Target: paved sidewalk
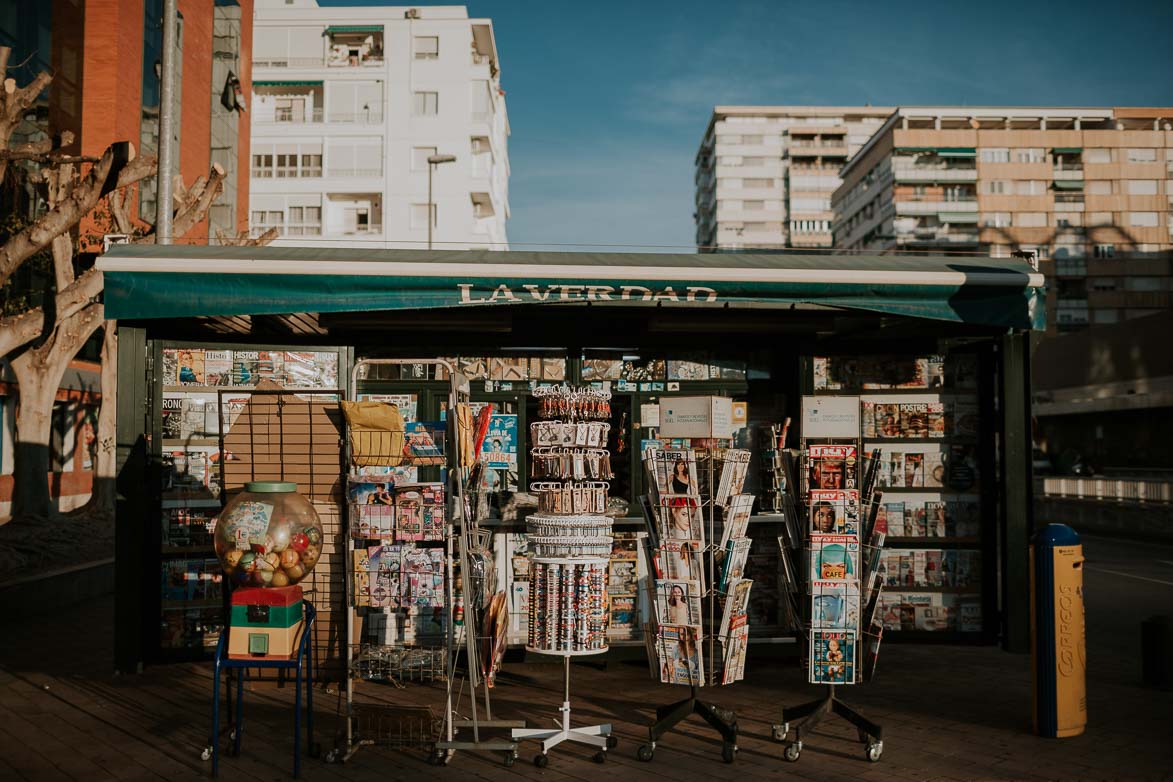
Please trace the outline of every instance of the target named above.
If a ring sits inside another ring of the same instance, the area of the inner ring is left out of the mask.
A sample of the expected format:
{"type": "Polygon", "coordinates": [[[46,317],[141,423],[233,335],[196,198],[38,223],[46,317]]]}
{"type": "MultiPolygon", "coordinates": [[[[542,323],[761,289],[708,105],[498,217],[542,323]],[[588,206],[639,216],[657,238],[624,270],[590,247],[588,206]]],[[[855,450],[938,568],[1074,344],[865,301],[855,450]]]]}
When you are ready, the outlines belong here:
{"type": "MultiPolygon", "coordinates": [[[[422,752],[364,748],[345,766],[306,759],[303,779],[503,779],[591,780],[602,778],[680,780],[837,779],[900,780],[1171,779],[1173,694],[1143,690],[1114,664],[1101,679],[1094,670],[1089,680],[1090,726],[1084,737],[1050,741],[1030,735],[1030,658],[985,647],[892,645],[884,649],[878,681],[869,686],[843,689],[850,701],[884,726],[886,748],[880,763],[868,764],[851,730],[836,722],[808,740],[798,763],[787,763],[769,733],[781,707],[809,700],[818,692],[804,684],[795,664],[759,657],[750,661],[748,682],[710,692],[715,702],[736,708],[742,734],[736,763],[723,764],[716,735],[695,719],[662,739],[651,764],[634,759],[655,706],[681,697],[683,690],[653,683],[641,663],[612,663],[604,670],[580,664],[573,667],[573,700],[576,723],[613,722],[621,743],[603,767],[592,763],[587,748],[558,748],[544,771],[531,764],[535,744],[525,744],[514,768],[504,768],[499,755],[460,753],[446,769],[427,765],[422,752]]],[[[106,597],[60,615],[5,627],[0,656],[0,779],[194,779],[208,776],[211,765],[198,757],[210,731],[210,665],[190,664],[152,668],[140,676],[111,676],[112,600],[106,597]]],[[[246,698],[247,729],[241,758],[222,757],[222,778],[265,780],[290,777],[292,688],[259,683],[246,698]]],[[[532,725],[551,725],[561,699],[560,665],[509,665],[493,700],[497,716],[529,719],[532,725]]],[[[440,705],[442,689],[414,684],[405,689],[367,685],[364,691],[386,703],[440,705]]],[[[318,739],[329,749],[338,726],[338,690],[316,692],[318,739]]]]}

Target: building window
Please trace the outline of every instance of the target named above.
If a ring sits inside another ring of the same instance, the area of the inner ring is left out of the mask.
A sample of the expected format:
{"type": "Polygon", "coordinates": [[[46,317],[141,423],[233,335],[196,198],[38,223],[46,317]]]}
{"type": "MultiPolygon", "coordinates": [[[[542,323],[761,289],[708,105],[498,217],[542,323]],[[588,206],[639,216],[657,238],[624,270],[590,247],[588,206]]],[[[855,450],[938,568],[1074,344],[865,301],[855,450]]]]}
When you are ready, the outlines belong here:
{"type": "Polygon", "coordinates": [[[984,185],[984,193],[991,195],[1000,195],[1005,194],[1008,190],[1009,183],[1003,180],[990,180],[983,183],[984,185]]]}
{"type": "Polygon", "coordinates": [[[1091,148],[1084,150],[1084,160],[1086,163],[1101,164],[1108,164],[1112,162],[1112,154],[1113,150],[1109,148],[1091,148]]]}
{"type": "Polygon", "coordinates": [[[765,206],[765,202],[762,200],[747,200],[743,202],[743,209],[748,211],[759,210],[764,210],[765,206]]]}
{"type": "Polygon", "coordinates": [[[438,114],[438,92],[414,92],[414,101],[413,112],[415,116],[434,116],[438,114]]]}
{"type": "Polygon", "coordinates": [[[1157,195],[1157,180],[1126,180],[1126,192],[1130,195],[1157,195]]]}
{"type": "Polygon", "coordinates": [[[1109,259],[1114,257],[1114,244],[1108,243],[1102,243],[1094,245],[1094,258],[1099,259],[1109,259]]]}
{"type": "Polygon", "coordinates": [[[428,166],[427,158],[437,154],[437,147],[414,147],[412,153],[412,171],[425,171],[428,166]]]}
{"type": "Polygon", "coordinates": [[[272,178],[274,175],[273,171],[274,155],[270,154],[254,154],[252,157],[252,168],[251,175],[255,178],[272,178]]]}
{"type": "Polygon", "coordinates": [[[981,162],[994,163],[1005,163],[1010,161],[1010,152],[1008,148],[985,148],[981,150],[980,156],[981,162]]]}
{"type": "Polygon", "coordinates": [[[1045,227],[1047,224],[1047,214],[1043,212],[1020,212],[1015,217],[1015,224],[1020,227],[1045,227]]]}
{"type": "Polygon", "coordinates": [[[298,173],[298,154],[278,154],[276,157],[276,178],[288,178],[297,177],[298,173]]]}
{"type": "Polygon", "coordinates": [[[1091,180],[1086,182],[1085,186],[1087,194],[1098,195],[1111,195],[1113,182],[1110,180],[1091,180]]]}
{"type": "Polygon", "coordinates": [[[988,227],[1009,227],[1011,224],[1011,214],[1007,212],[991,212],[982,215],[982,225],[988,227]]]}
{"type": "Polygon", "coordinates": [[[287,221],[284,234],[288,236],[321,235],[321,207],[315,206],[290,206],[287,210],[287,221]]]}
{"type": "Polygon", "coordinates": [[[774,180],[771,178],[748,178],[743,181],[743,186],[747,188],[772,188],[774,185],[774,180]]]}
{"type": "Polygon", "coordinates": [[[1041,180],[1022,180],[1015,183],[1015,193],[1018,195],[1042,195],[1045,191],[1044,182],[1041,180]]]}
{"type": "MultiPolygon", "coordinates": [[[[1020,148],[1015,150],[1015,161],[1021,163],[1041,163],[1045,162],[1045,151],[1041,148],[1020,148]]],[[[1003,161],[994,161],[997,162],[1005,162],[1003,161]]]]}
{"type": "Polygon", "coordinates": [[[414,36],[414,55],[415,59],[438,59],[439,53],[439,40],[438,36],[414,36]]]}
{"type": "Polygon", "coordinates": [[[1129,163],[1152,163],[1157,162],[1157,150],[1154,148],[1131,148],[1127,150],[1127,159],[1129,163]]]}
{"type": "Polygon", "coordinates": [[[1135,227],[1154,227],[1158,226],[1158,213],[1154,212],[1131,212],[1129,215],[1129,225],[1135,227]]]}
{"type": "Polygon", "coordinates": [[[319,153],[315,154],[301,154],[301,163],[300,176],[305,177],[320,177],[322,173],[322,155],[319,153]]]}
{"type": "MultiPolygon", "coordinates": [[[[426,229],[428,225],[429,204],[412,204],[410,214],[410,226],[414,229],[426,229]]],[[[437,211],[436,206],[434,203],[431,207],[432,226],[436,228],[437,222],[437,211]]]]}
{"type": "Polygon", "coordinates": [[[254,236],[262,234],[270,229],[274,228],[278,229],[279,233],[284,233],[284,212],[277,210],[255,210],[251,212],[251,226],[254,236]]]}

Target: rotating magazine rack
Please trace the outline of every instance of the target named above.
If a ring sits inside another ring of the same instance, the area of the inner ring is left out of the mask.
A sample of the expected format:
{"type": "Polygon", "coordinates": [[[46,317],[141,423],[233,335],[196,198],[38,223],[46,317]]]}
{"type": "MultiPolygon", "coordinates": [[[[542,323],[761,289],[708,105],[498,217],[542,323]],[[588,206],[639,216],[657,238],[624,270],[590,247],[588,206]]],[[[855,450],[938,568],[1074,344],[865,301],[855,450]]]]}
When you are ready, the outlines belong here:
{"type": "Polygon", "coordinates": [[[791,452],[781,451],[787,495],[783,503],[787,533],[779,539],[789,613],[806,618],[801,627],[807,655],[808,682],[826,686],[823,698],[783,710],[781,722],[773,725],[773,739],[785,743],[784,758],[792,762],[799,760],[804,740],[820,723],[833,715],[854,725],[868,761],[877,762],[883,753],[882,727],[865,717],[839,697],[836,688],[872,680],[882,635],[877,609],[883,582],[880,565],[885,533],[874,530],[881,497],[875,490],[880,458],[879,449],[860,460],[858,440],[806,441],[802,452],[806,490],[805,499],[798,495],[797,461],[791,452]],[[801,606],[797,597],[807,597],[801,606]]]}
{"type": "Polygon", "coordinates": [[[743,678],[748,636],[747,610],[752,580],[742,578],[750,544],[746,531],[755,496],[741,493],[749,461],[748,450],[717,448],[709,449],[650,449],[644,453],[651,491],[647,499],[649,561],[655,563],[655,660],[662,683],[689,685],[689,697],[656,708],[656,720],[649,728],[649,742],[639,747],[636,757],[645,762],[652,760],[659,739],[689,717],[697,714],[722,737],[722,759],[732,763],[737,751],[738,722],[735,713],[700,699],[700,687],[728,685],[743,678]]]}
{"type": "Polygon", "coordinates": [[[537,387],[540,420],[531,424],[531,490],[539,497],[539,512],[528,517],[527,528],[530,551],[530,594],[527,651],[563,657],[563,698],[557,729],[513,729],[512,738],[540,740],[541,752],[534,757],[535,766],[546,767],[550,749],[568,741],[596,747],[595,762],[605,762],[607,750],[618,745],[609,724],[572,727],[570,699],[570,658],[598,654],[608,651],[606,589],[612,542],[612,521],[606,516],[607,482],[613,477],[606,445],[610,426],[610,392],[562,387],[537,387]]]}
{"type": "MultiPolygon", "coordinates": [[[[479,610],[488,601],[471,599],[469,586],[475,572],[484,575],[485,535],[470,516],[466,493],[473,450],[468,380],[445,361],[433,359],[368,359],[354,363],[352,388],[371,365],[429,365],[446,372],[450,381],[446,423],[405,422],[395,406],[360,402],[347,411],[347,441],[350,467],[347,522],[346,635],[345,744],[335,749],[327,759],[344,762],[363,746],[427,747],[431,763],[445,764],[461,749],[502,752],[507,766],[516,758],[516,741],[481,737],[481,729],[523,727],[525,722],[493,720],[489,688],[481,669],[479,610]],[[355,680],[384,681],[401,687],[408,682],[446,681],[444,717],[436,720],[429,709],[400,710],[398,714],[380,713],[380,707],[355,703],[355,680]],[[443,482],[396,485],[395,468],[443,468],[443,482]],[[385,609],[366,618],[377,639],[354,643],[357,610],[364,607],[385,609]],[[459,624],[455,566],[458,560],[468,609],[459,624]],[[458,714],[465,677],[469,684],[469,719],[458,714]],[[462,640],[466,665],[457,690],[459,654],[462,640]],[[484,718],[478,713],[478,689],[483,693],[484,718]],[[462,731],[471,731],[471,741],[458,738],[462,731]],[[372,487],[356,494],[355,487],[372,487]]],[[[476,585],[491,591],[491,578],[482,578],[476,585]]]]}

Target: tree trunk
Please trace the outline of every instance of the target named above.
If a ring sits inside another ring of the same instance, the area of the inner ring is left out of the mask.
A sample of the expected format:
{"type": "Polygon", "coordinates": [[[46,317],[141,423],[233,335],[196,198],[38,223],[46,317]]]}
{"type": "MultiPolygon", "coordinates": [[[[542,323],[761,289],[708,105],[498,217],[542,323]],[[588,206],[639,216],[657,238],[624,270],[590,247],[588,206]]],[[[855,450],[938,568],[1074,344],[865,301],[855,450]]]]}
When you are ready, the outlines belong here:
{"type": "Polygon", "coordinates": [[[13,511],[13,517],[39,521],[48,520],[53,509],[49,486],[51,425],[53,408],[57,390],[64,372],[64,366],[59,373],[33,360],[36,351],[27,351],[10,362],[18,383],[18,398],[16,416],[13,511]]]}
{"type": "Polygon", "coordinates": [[[93,486],[90,500],[78,514],[96,518],[113,518],[115,513],[116,493],[116,433],[117,411],[117,344],[116,321],[105,321],[101,359],[100,387],[101,397],[95,436],[96,451],[93,468],[93,486]]]}

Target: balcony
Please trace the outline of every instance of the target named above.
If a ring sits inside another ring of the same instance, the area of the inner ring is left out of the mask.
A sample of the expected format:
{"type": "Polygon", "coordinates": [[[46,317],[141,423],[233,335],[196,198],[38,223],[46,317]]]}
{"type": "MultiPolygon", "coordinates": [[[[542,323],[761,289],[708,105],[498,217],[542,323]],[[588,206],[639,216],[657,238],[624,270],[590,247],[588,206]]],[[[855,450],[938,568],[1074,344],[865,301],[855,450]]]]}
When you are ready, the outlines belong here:
{"type": "Polygon", "coordinates": [[[942,212],[959,213],[977,213],[978,203],[976,199],[961,200],[899,200],[895,202],[896,215],[935,215],[942,212]]]}
{"type": "Polygon", "coordinates": [[[1084,170],[1082,164],[1065,164],[1060,166],[1055,166],[1052,171],[1052,176],[1054,180],[1059,181],[1084,180],[1084,170]]]}
{"type": "Polygon", "coordinates": [[[370,124],[381,125],[383,122],[383,113],[381,105],[356,112],[343,112],[333,111],[329,112],[326,118],[328,122],[332,123],[347,124],[370,124]]]}
{"type": "Polygon", "coordinates": [[[976,167],[893,166],[893,179],[897,182],[977,182],[977,177],[976,167]]]}
{"type": "Polygon", "coordinates": [[[267,124],[291,124],[296,125],[318,123],[323,121],[324,89],[322,81],[258,81],[253,83],[253,123],[262,125],[267,124]]]}
{"type": "Polygon", "coordinates": [[[355,168],[328,166],[326,171],[327,177],[340,178],[363,178],[382,177],[382,169],[377,167],[355,168]]]}
{"type": "Polygon", "coordinates": [[[325,66],[327,60],[321,56],[308,56],[296,57],[287,56],[283,57],[271,57],[264,59],[254,59],[252,63],[254,68],[294,69],[305,68],[320,68],[325,66]]]}
{"type": "Polygon", "coordinates": [[[331,68],[346,68],[379,67],[384,65],[383,47],[384,39],[382,25],[338,25],[328,27],[324,34],[328,41],[328,49],[325,59],[325,66],[331,68]]]}

